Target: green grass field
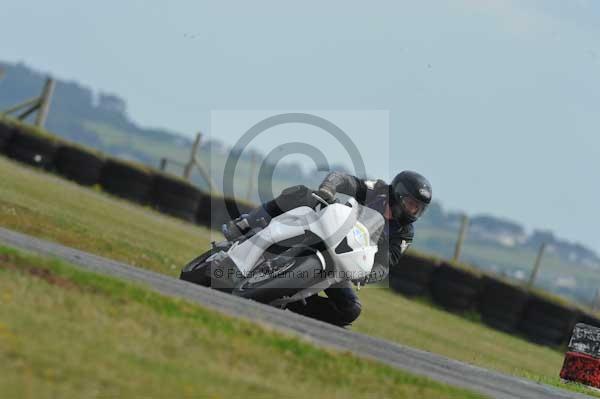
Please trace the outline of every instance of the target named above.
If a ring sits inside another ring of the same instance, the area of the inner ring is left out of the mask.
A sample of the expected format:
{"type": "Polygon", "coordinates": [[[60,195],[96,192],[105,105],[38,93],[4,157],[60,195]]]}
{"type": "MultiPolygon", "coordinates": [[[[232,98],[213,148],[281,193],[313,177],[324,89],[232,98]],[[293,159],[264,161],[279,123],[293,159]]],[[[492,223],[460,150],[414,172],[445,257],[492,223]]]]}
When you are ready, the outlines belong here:
{"type": "MultiPolygon", "coordinates": [[[[182,222],[113,198],[98,191],[83,188],[48,174],[18,165],[0,157],[0,219],[3,226],[52,240],[98,254],[175,276],[183,264],[208,246],[209,232],[205,229],[182,222]]],[[[358,331],[381,337],[484,367],[570,389],[588,391],[581,387],[563,384],[558,377],[564,355],[559,351],[532,344],[524,340],[489,328],[479,322],[445,312],[425,301],[410,301],[383,288],[369,287],[359,293],[364,303],[362,316],[353,328],[358,331]]]]}
{"type": "Polygon", "coordinates": [[[145,397],[149,398],[186,397],[233,398],[237,397],[288,398],[320,397],[325,398],[369,397],[428,398],[477,398],[481,396],[401,372],[392,368],[347,354],[322,350],[300,340],[283,335],[251,323],[227,317],[185,302],[164,297],[138,286],[82,271],[61,262],[31,256],[0,246],[0,396],[4,398],[44,398],[145,397]]]}

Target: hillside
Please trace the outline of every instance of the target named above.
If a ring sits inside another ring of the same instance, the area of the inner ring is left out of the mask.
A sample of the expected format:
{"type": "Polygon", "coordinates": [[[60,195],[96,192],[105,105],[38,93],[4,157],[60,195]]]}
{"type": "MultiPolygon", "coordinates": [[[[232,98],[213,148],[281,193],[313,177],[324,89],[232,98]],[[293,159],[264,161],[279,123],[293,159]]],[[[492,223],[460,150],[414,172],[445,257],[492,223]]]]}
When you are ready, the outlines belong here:
{"type": "MultiPolygon", "coordinates": [[[[113,156],[139,161],[145,164],[157,167],[163,157],[182,162],[189,160],[192,139],[164,129],[142,127],[131,120],[127,113],[126,101],[115,95],[104,93],[95,93],[90,89],[75,82],[57,80],[50,113],[46,125],[47,129],[56,134],[69,140],[95,148],[113,156]]],[[[4,72],[4,79],[0,78],[0,110],[40,94],[46,75],[30,68],[23,64],[12,64],[0,62],[0,67],[4,72]]],[[[210,170],[216,183],[222,180],[222,169],[226,158],[227,148],[217,140],[204,140],[199,150],[199,157],[203,162],[205,167],[216,166],[210,170]]],[[[287,181],[293,181],[309,184],[315,183],[312,175],[304,174],[301,168],[294,164],[288,164],[278,169],[274,185],[276,189],[281,189],[288,185],[287,181]]],[[[245,197],[250,168],[249,162],[253,154],[249,152],[241,157],[238,180],[235,186],[245,197]]],[[[181,168],[172,164],[168,166],[173,173],[181,174],[181,168]]],[[[195,176],[195,180],[200,186],[207,187],[199,176],[195,176]]]]}
{"type": "MultiPolygon", "coordinates": [[[[552,232],[538,231],[528,234],[519,223],[487,215],[471,216],[471,223],[462,258],[478,267],[519,279],[527,278],[538,247],[543,242],[549,244],[539,282],[542,287],[570,296],[588,305],[595,294],[596,285],[594,278],[600,268],[600,258],[592,251],[582,245],[570,243],[555,236],[552,232]]],[[[163,156],[184,162],[188,157],[192,142],[189,138],[169,130],[142,127],[131,120],[127,113],[126,101],[113,94],[95,93],[90,89],[77,83],[58,80],[47,125],[49,130],[65,138],[100,150],[117,157],[136,160],[155,167],[163,156]]],[[[445,210],[437,201],[431,206],[426,215],[417,227],[416,248],[447,258],[451,258],[461,218],[460,213],[445,210]]],[[[46,76],[22,64],[0,63],[0,67],[5,73],[4,78],[0,78],[0,110],[38,94],[46,76]]],[[[323,174],[305,173],[299,164],[287,163],[278,166],[273,184],[275,193],[287,186],[300,183],[315,187],[323,174]]],[[[199,157],[205,166],[212,166],[210,173],[217,183],[222,180],[222,172],[229,149],[225,144],[216,140],[207,140],[200,146],[199,157]]],[[[251,177],[250,159],[253,154],[244,154],[236,178],[236,193],[244,198],[247,194],[249,181],[257,181],[256,170],[251,177]]],[[[205,182],[196,174],[193,181],[206,189],[205,182]]],[[[181,173],[180,169],[171,166],[169,170],[177,174],[181,173]]],[[[250,199],[259,201],[254,192],[250,199]]],[[[262,154],[254,154],[261,162],[262,154]]]]}

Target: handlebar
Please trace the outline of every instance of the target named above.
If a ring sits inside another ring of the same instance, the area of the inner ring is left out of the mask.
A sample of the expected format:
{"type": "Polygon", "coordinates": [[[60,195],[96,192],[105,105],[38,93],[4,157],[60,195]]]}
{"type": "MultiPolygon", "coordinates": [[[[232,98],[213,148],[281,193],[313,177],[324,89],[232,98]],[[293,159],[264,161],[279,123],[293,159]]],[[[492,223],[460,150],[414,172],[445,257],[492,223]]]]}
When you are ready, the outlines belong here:
{"type": "Polygon", "coordinates": [[[329,203],[322,198],[317,194],[313,192],[311,195],[318,201],[325,206],[331,205],[329,203]]]}

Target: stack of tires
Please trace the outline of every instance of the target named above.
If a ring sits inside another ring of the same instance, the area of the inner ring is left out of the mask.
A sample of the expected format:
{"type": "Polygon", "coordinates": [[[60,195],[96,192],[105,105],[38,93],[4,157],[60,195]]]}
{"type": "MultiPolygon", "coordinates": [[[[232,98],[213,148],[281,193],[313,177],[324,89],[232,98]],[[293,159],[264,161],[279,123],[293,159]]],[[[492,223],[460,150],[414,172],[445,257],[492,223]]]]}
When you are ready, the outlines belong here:
{"type": "Polygon", "coordinates": [[[238,217],[242,214],[247,213],[254,209],[255,205],[232,198],[206,194],[203,194],[200,200],[196,216],[197,223],[208,227],[212,227],[218,229],[222,224],[238,217]]]}
{"type": "Polygon", "coordinates": [[[56,155],[55,163],[56,171],[63,176],[82,185],[89,186],[97,184],[100,180],[101,174],[105,161],[103,156],[91,150],[75,145],[64,145],[59,148],[56,155]]]}
{"type": "Polygon", "coordinates": [[[203,195],[201,191],[186,181],[176,177],[158,173],[155,175],[150,196],[150,204],[155,207],[160,211],[187,221],[195,222],[198,208],[203,195]]]}
{"type": "Polygon", "coordinates": [[[600,328],[600,319],[598,316],[587,313],[582,313],[578,316],[577,321],[577,323],[582,323],[596,327],[600,328]]]}
{"type": "Polygon", "coordinates": [[[196,215],[196,222],[201,225],[209,227],[211,226],[211,217],[212,205],[213,199],[217,198],[216,196],[212,196],[207,193],[202,193],[200,198],[196,215]]]}
{"type": "Polygon", "coordinates": [[[100,176],[100,183],[104,190],[115,195],[138,203],[145,204],[148,202],[150,192],[151,192],[154,175],[150,170],[132,163],[112,158],[106,160],[100,176]]]}
{"type": "Polygon", "coordinates": [[[429,289],[433,273],[438,266],[437,260],[420,256],[409,252],[401,258],[399,263],[391,267],[389,273],[389,285],[392,290],[408,297],[421,296],[431,294],[429,289]]]}
{"type": "Polygon", "coordinates": [[[563,344],[568,338],[580,314],[578,310],[571,306],[559,303],[538,295],[531,295],[526,306],[522,319],[519,325],[519,330],[523,333],[531,340],[538,343],[551,346],[563,344]]]}
{"type": "Polygon", "coordinates": [[[434,272],[432,276],[431,289],[434,300],[439,304],[448,310],[461,312],[475,309],[480,292],[482,288],[482,281],[479,275],[473,271],[453,266],[448,263],[444,262],[434,272]]]}
{"type": "Polygon", "coordinates": [[[482,280],[482,292],[479,304],[479,308],[482,319],[485,323],[495,328],[508,332],[514,332],[516,329],[525,309],[529,296],[527,291],[523,288],[499,279],[487,276],[484,276],[482,280]]]}
{"type": "Polygon", "coordinates": [[[48,135],[25,130],[14,131],[5,145],[7,155],[12,158],[20,162],[33,166],[42,168],[46,170],[52,170],[54,166],[54,161],[59,145],[58,140],[48,135]]]}
{"type": "Polygon", "coordinates": [[[8,147],[10,140],[17,131],[16,128],[8,124],[2,123],[0,123],[0,153],[5,153],[8,147]]]}

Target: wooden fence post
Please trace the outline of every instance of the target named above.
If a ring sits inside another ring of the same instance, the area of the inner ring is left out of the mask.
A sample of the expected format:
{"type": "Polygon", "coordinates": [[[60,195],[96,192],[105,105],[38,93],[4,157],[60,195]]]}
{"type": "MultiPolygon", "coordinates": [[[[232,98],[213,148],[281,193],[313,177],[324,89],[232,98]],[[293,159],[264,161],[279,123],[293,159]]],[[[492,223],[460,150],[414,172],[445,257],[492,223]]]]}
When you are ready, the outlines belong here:
{"type": "Polygon", "coordinates": [[[213,181],[210,175],[199,162],[195,162],[195,166],[196,166],[200,174],[207,184],[210,193],[216,193],[217,191],[217,187],[215,183],[213,181]]]}
{"type": "Polygon", "coordinates": [[[591,310],[593,312],[597,312],[595,311],[600,310],[600,288],[597,288],[596,293],[596,294],[592,303],[591,310]]]}
{"type": "Polygon", "coordinates": [[[254,190],[254,177],[256,170],[256,164],[258,160],[257,157],[256,153],[252,153],[249,178],[248,183],[248,187],[246,197],[247,201],[251,201],[252,194],[254,190]]]}
{"type": "Polygon", "coordinates": [[[453,260],[458,263],[460,256],[461,252],[463,243],[466,235],[467,227],[469,222],[468,215],[464,214],[461,221],[461,225],[458,238],[456,243],[454,255],[453,260]]]}
{"type": "Polygon", "coordinates": [[[35,125],[39,127],[44,127],[48,114],[50,106],[52,96],[54,89],[55,83],[52,78],[48,78],[44,86],[42,93],[40,97],[40,101],[38,111],[35,122],[35,125]]]}
{"type": "Polygon", "coordinates": [[[20,112],[16,117],[20,120],[24,120],[30,115],[37,111],[37,117],[36,115],[35,125],[43,128],[45,124],[48,114],[51,100],[54,89],[55,83],[52,78],[48,78],[45,83],[41,95],[27,100],[11,107],[0,112],[2,114],[10,114],[20,112]]]}
{"type": "MultiPolygon", "coordinates": [[[[40,97],[34,97],[20,103],[4,110],[0,113],[5,114],[9,114],[14,113],[25,108],[28,115],[35,111],[39,106],[40,97]]],[[[20,117],[17,118],[21,119],[20,117]]]]}
{"type": "Polygon", "coordinates": [[[533,286],[537,277],[538,272],[541,265],[541,261],[546,247],[546,243],[543,243],[540,247],[537,255],[533,269],[528,282],[527,285],[527,289],[530,290],[533,286]]]}
{"type": "Polygon", "coordinates": [[[188,163],[185,165],[183,175],[184,179],[188,180],[189,181],[192,168],[196,162],[196,154],[202,135],[200,131],[196,136],[195,140],[192,146],[190,157],[188,163]]]}

